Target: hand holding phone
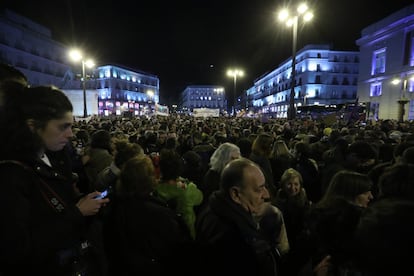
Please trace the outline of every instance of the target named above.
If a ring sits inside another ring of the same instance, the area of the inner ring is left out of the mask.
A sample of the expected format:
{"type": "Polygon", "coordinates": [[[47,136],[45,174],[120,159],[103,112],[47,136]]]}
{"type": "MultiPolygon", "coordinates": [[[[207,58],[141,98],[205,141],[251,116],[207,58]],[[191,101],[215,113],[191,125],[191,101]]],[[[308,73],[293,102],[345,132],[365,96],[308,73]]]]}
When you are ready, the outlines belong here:
{"type": "Polygon", "coordinates": [[[103,190],[105,191],[101,192],[102,193],[94,198],[96,199],[100,199],[105,198],[108,194],[108,190],[103,190]]]}

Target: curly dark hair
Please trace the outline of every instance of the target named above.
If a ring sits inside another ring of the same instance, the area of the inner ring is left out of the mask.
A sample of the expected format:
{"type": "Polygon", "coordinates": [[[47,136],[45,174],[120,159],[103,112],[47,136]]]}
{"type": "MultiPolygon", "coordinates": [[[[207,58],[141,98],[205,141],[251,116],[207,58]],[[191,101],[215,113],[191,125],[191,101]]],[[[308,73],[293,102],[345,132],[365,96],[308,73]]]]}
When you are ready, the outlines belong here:
{"type": "Polygon", "coordinates": [[[67,96],[60,90],[53,86],[26,87],[18,83],[8,83],[0,87],[0,95],[2,99],[0,109],[0,159],[8,159],[33,160],[43,146],[43,142],[36,132],[31,131],[26,121],[30,119],[34,121],[35,128],[40,129],[44,128],[50,120],[63,118],[67,112],[73,112],[73,107],[67,96]]]}
{"type": "Polygon", "coordinates": [[[159,162],[161,177],[162,181],[174,180],[181,176],[183,169],[183,160],[179,154],[174,150],[167,149],[163,149],[160,153],[160,164],[159,162]]]}

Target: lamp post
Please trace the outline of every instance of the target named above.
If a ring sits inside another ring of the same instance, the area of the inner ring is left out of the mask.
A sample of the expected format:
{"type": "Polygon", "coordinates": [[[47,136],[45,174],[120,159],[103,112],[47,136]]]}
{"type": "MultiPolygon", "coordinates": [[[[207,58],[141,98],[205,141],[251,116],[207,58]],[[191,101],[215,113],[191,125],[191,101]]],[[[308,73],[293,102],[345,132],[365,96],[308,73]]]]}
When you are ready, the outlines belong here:
{"type": "Polygon", "coordinates": [[[233,115],[236,115],[236,96],[237,78],[240,77],[244,76],[244,72],[242,70],[238,69],[229,69],[227,72],[227,76],[232,77],[233,77],[234,89],[233,93],[234,99],[233,97],[232,111],[233,115]]]}
{"type": "Polygon", "coordinates": [[[300,16],[304,22],[309,21],[313,18],[312,12],[308,11],[308,7],[304,2],[297,7],[297,13],[292,16],[289,15],[289,11],[286,9],[280,10],[278,18],[280,22],[285,22],[288,27],[292,27],[292,64],[291,81],[291,85],[289,101],[288,115],[288,119],[295,119],[296,115],[295,100],[295,86],[296,68],[297,34],[298,23],[300,16]]]}
{"type": "Polygon", "coordinates": [[[83,99],[83,116],[85,119],[88,115],[87,108],[86,85],[86,71],[85,67],[91,68],[95,65],[93,61],[90,59],[85,60],[81,51],[76,49],[72,49],[69,53],[70,58],[74,61],[78,62],[81,61],[82,67],[82,79],[83,99]]]}
{"type": "Polygon", "coordinates": [[[220,113],[221,113],[223,105],[222,103],[224,102],[222,97],[219,96],[219,95],[224,93],[224,88],[220,88],[222,87],[218,88],[214,88],[213,92],[214,91],[216,95],[216,104],[219,108],[220,113]]]}
{"type": "MultiPolygon", "coordinates": [[[[399,122],[403,122],[404,121],[405,111],[405,105],[410,101],[406,96],[408,81],[407,76],[403,77],[405,78],[395,78],[392,80],[392,84],[397,85],[401,83],[402,81],[401,92],[402,90],[401,96],[399,100],[397,100],[398,106],[398,120],[399,122]]],[[[410,81],[414,81],[414,76],[408,79],[410,79],[410,81]]]]}
{"type": "Polygon", "coordinates": [[[149,108],[149,112],[152,113],[152,109],[151,106],[153,99],[154,95],[154,91],[150,90],[146,90],[148,91],[146,92],[149,98],[148,102],[149,108]]]}

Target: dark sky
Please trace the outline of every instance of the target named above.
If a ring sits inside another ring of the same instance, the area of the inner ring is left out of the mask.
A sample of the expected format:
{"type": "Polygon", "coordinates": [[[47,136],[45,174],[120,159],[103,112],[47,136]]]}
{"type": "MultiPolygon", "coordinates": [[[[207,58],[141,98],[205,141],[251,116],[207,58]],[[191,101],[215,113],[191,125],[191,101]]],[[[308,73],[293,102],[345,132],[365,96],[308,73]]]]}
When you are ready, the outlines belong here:
{"type": "MultiPolygon", "coordinates": [[[[97,65],[118,64],[157,75],[160,80],[160,97],[163,104],[177,102],[177,95],[188,85],[207,84],[224,85],[227,91],[233,91],[233,80],[225,75],[229,67],[241,67],[245,72],[246,76],[237,80],[238,93],[252,86],[255,79],[274,69],[282,62],[290,57],[292,52],[292,32],[276,20],[277,10],[286,5],[294,5],[297,1],[265,0],[138,0],[133,1],[87,0],[1,0],[1,8],[6,7],[51,29],[53,38],[67,45],[75,45],[85,49],[96,61],[97,65]]],[[[359,38],[362,29],[390,14],[408,5],[413,4],[412,0],[312,0],[307,2],[315,15],[314,20],[305,26],[299,27],[298,42],[298,49],[308,44],[330,43],[335,50],[358,50],[354,40],[359,38]]]]}

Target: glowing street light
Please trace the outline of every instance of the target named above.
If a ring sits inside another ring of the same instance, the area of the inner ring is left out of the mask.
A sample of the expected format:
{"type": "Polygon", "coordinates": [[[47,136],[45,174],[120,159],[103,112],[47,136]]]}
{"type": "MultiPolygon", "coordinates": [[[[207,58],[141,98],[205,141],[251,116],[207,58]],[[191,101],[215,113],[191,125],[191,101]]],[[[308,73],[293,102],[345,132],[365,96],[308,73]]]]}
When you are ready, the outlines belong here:
{"type": "Polygon", "coordinates": [[[152,113],[152,109],[151,106],[153,99],[154,95],[154,91],[152,90],[147,90],[146,93],[149,98],[148,102],[149,112],[152,113]]]}
{"type": "Polygon", "coordinates": [[[217,95],[223,94],[225,93],[224,88],[220,87],[221,88],[215,88],[213,91],[217,94],[216,101],[216,103],[219,107],[221,113],[222,110],[224,101],[223,98],[225,97],[220,97],[217,95]]]}
{"type": "Polygon", "coordinates": [[[296,61],[297,36],[298,22],[300,18],[304,22],[310,21],[313,17],[313,12],[309,11],[308,7],[304,2],[298,5],[296,12],[292,15],[290,15],[290,12],[286,9],[281,10],[278,15],[279,21],[284,22],[288,27],[292,27],[292,61],[291,85],[288,114],[288,119],[295,119],[296,115],[295,101],[294,96],[295,98],[295,93],[296,61]]]}
{"type": "Polygon", "coordinates": [[[88,115],[87,109],[86,88],[86,79],[85,66],[89,68],[91,68],[95,66],[93,60],[89,59],[84,59],[83,55],[81,51],[77,49],[74,49],[69,52],[69,56],[73,61],[77,62],[81,61],[82,65],[82,77],[83,97],[83,106],[84,104],[83,112],[83,116],[85,119],[88,115]]]}
{"type": "Polygon", "coordinates": [[[242,70],[238,69],[229,69],[227,72],[227,76],[232,77],[233,77],[234,87],[234,89],[233,94],[234,94],[232,110],[233,115],[236,115],[236,109],[235,111],[236,105],[236,95],[237,79],[238,77],[242,77],[244,76],[244,72],[242,70]]]}

